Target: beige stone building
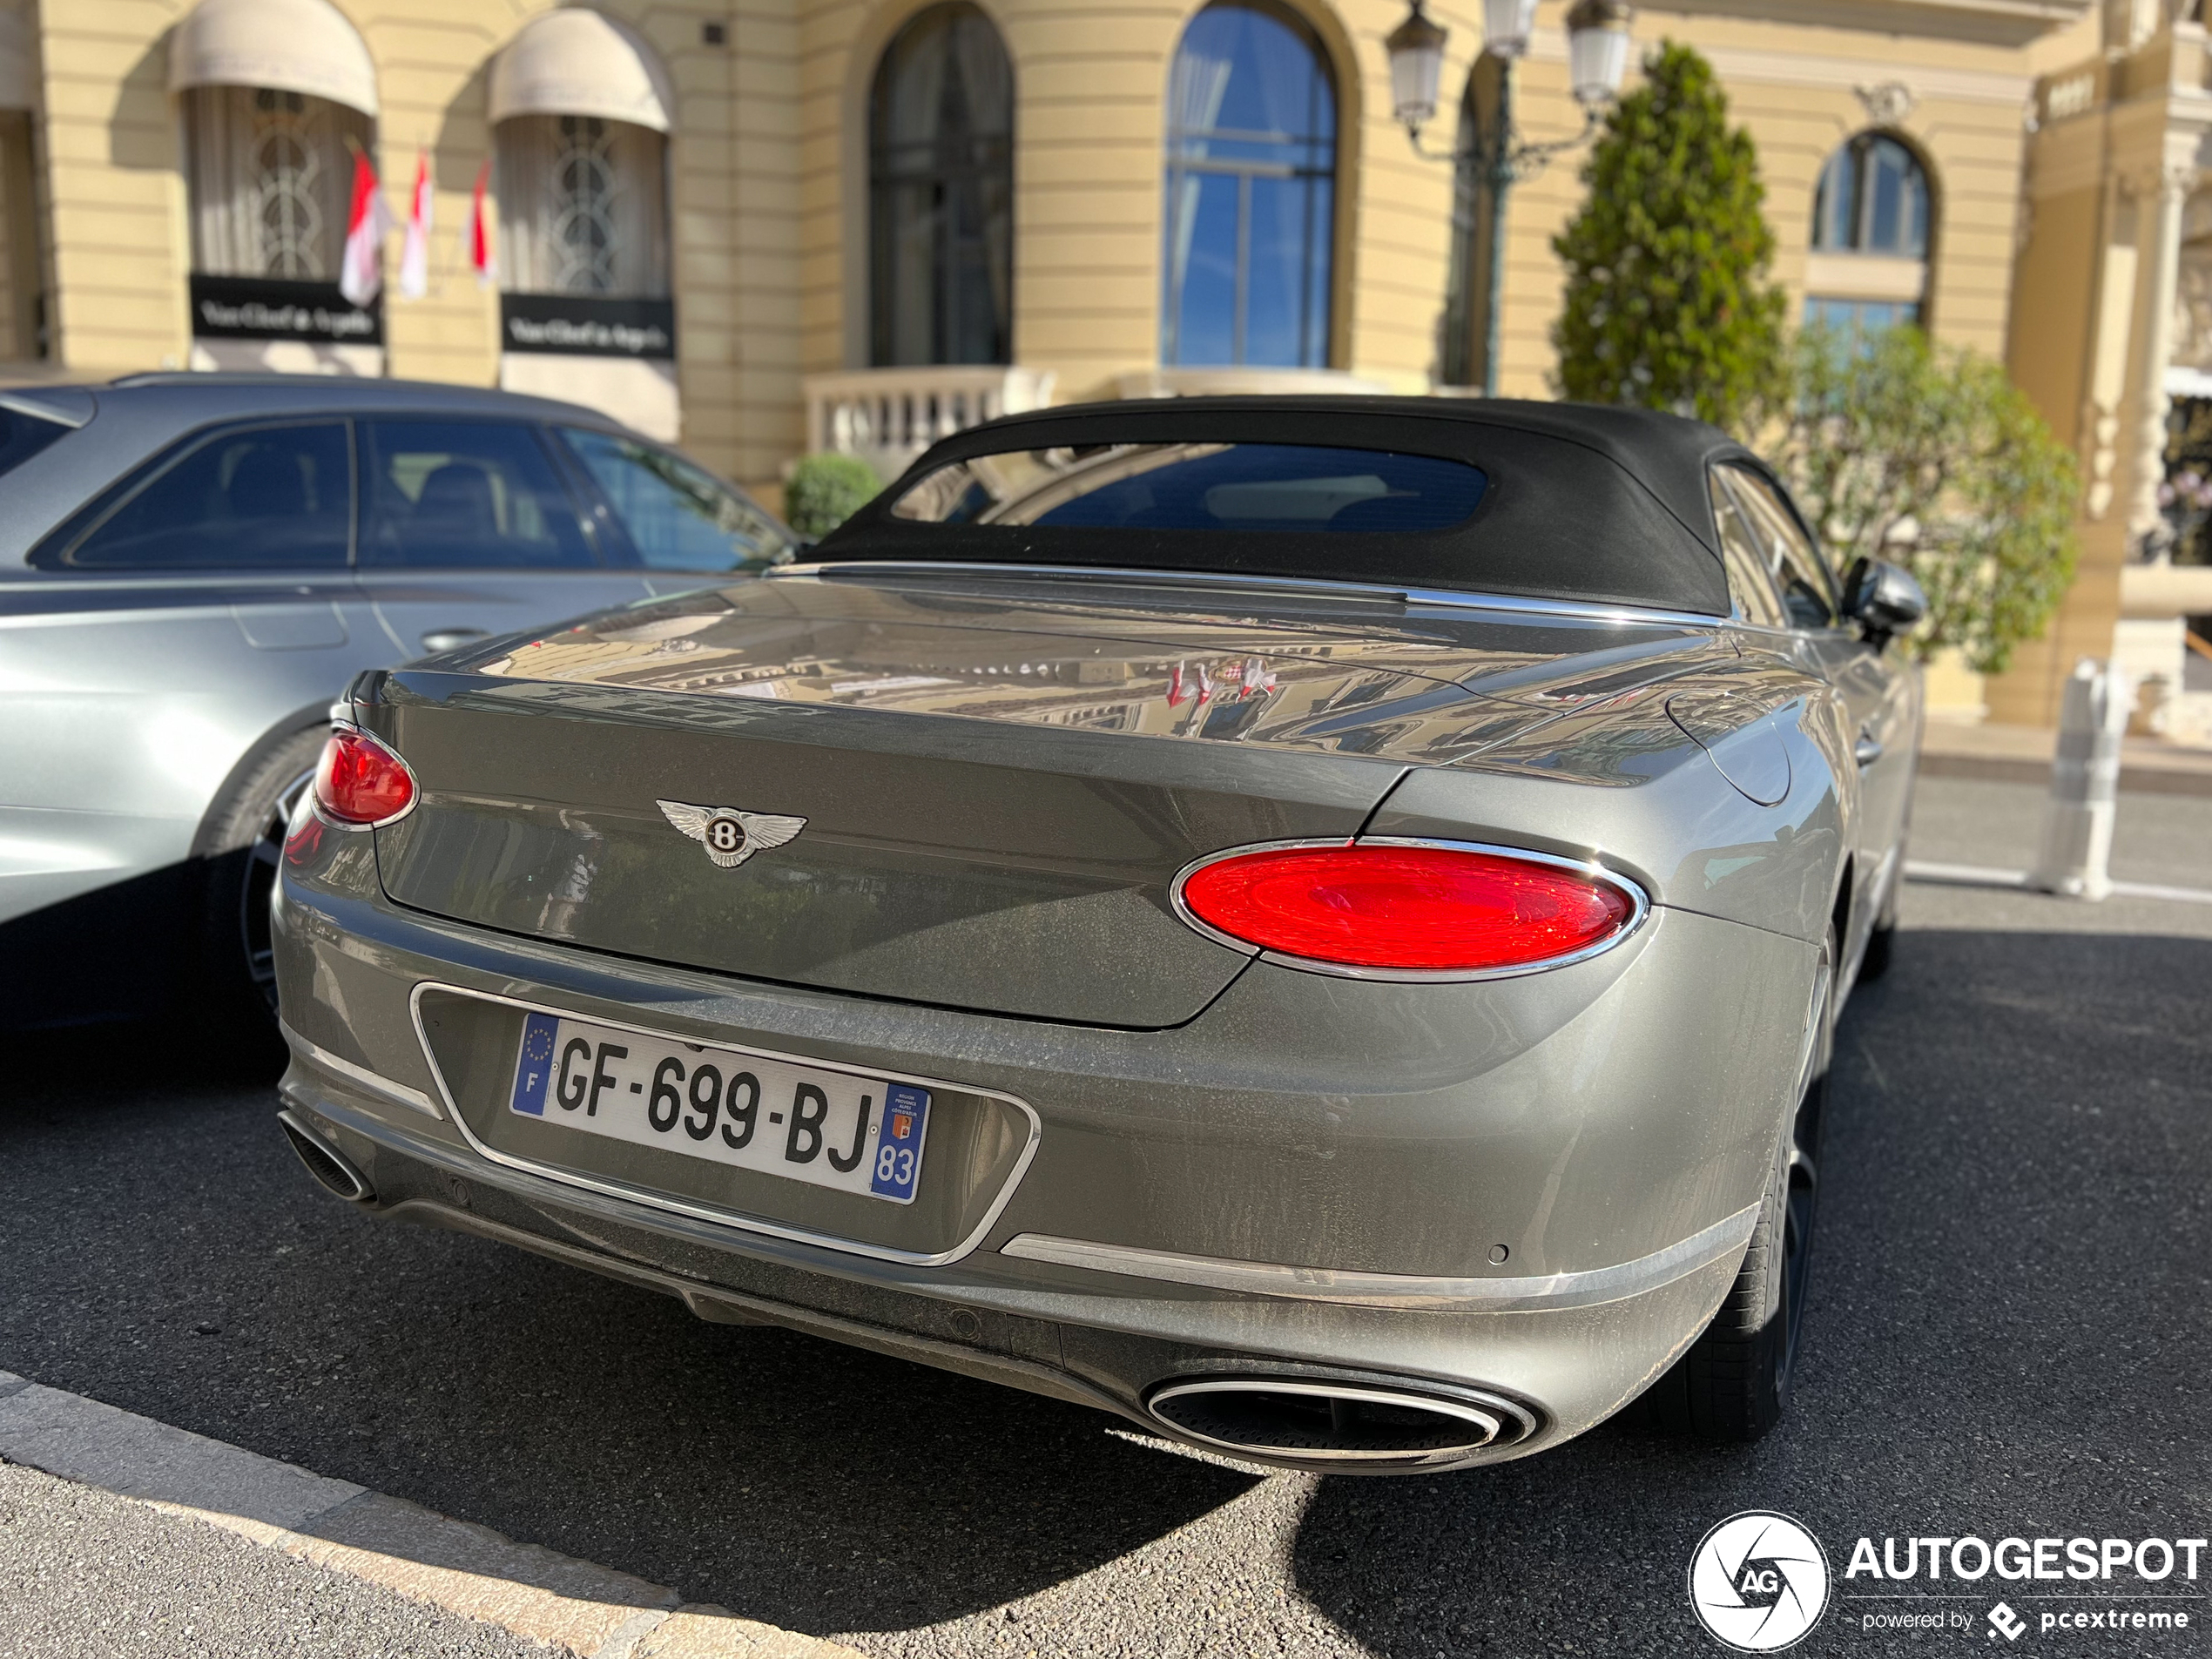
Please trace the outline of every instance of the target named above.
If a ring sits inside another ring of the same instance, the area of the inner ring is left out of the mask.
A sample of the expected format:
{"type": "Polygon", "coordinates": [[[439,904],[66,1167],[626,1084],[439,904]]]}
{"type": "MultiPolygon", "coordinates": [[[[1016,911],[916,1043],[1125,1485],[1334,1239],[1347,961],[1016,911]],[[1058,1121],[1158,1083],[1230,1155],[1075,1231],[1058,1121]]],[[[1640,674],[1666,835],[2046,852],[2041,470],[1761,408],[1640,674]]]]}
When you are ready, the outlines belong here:
{"type": "Polygon", "coordinates": [[[2212,691],[2191,691],[2184,617],[2212,618],[2212,566],[2175,564],[2176,518],[2167,482],[2168,436],[2212,403],[2212,59],[2200,10],[2150,0],[2106,0],[2091,25],[2068,40],[2080,50],[2038,80],[2010,353],[2013,374],[2082,458],[2085,482],[2080,574],[2054,624],[1988,688],[1992,718],[2026,725],[2053,723],[2063,678],[2080,658],[2112,656],[2143,680],[2136,727],[2212,743],[2212,691]]]}
{"type": "MultiPolygon", "coordinates": [[[[1482,203],[1397,125],[1384,38],[1406,15],[1398,0],[617,0],[556,10],[534,0],[23,0],[0,17],[0,353],[20,375],[256,364],[547,389],[617,411],[766,490],[807,449],[844,447],[893,462],[935,433],[1003,408],[1115,395],[1330,386],[1417,393],[1483,382],[1487,259],[1473,244],[1482,203]],[[407,219],[418,164],[428,170],[434,221],[420,297],[401,293],[401,233],[385,239],[383,293],[355,307],[338,290],[355,151],[373,162],[392,215],[407,219]],[[462,236],[481,182],[495,271],[475,271],[462,236]]],[[[1696,10],[1639,10],[1635,40],[1686,39],[1710,57],[1759,146],[1793,314],[1924,323],[1937,337],[2002,354],[2128,503],[2155,417],[2134,306],[2159,309],[2158,280],[2089,256],[2133,237],[2134,121],[2178,167],[2202,92],[2202,30],[2148,10],[2107,63],[2114,24],[2079,0],[1702,0],[1696,10]],[[2097,119],[2094,145],[2061,140],[2164,74],[2156,113],[2097,119]],[[2133,331],[2109,368],[2096,329],[2133,331]]],[[[1547,395],[1561,277],[1549,240],[1581,198],[1572,153],[1509,195],[1495,382],[1505,394],[1547,395]]],[[[1533,140],[1575,133],[1561,0],[1543,0],[1512,85],[1518,128],[1533,140]]],[[[1475,4],[1432,7],[1449,32],[1437,146],[1485,115],[1498,81],[1475,4]]],[[[2006,683],[2021,688],[2108,631],[2119,604],[2096,575],[2068,612],[2062,637],[2006,683]]],[[[2039,718],[2049,698],[2000,689],[2002,711],[2039,718]]],[[[1959,678],[1945,695],[1972,706],[1981,691],[1959,678]]]]}

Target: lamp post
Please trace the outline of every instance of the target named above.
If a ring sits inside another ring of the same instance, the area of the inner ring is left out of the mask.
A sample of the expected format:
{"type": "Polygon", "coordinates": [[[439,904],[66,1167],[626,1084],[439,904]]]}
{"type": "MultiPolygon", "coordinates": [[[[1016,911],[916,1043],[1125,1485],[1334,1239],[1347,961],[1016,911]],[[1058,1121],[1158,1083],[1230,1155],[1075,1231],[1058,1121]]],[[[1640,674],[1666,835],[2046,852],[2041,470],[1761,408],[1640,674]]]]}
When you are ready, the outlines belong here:
{"type": "Polygon", "coordinates": [[[1455,202],[1464,198],[1469,179],[1488,185],[1483,388],[1485,396],[1496,395],[1507,191],[1513,184],[1538,175],[1552,157],[1589,142],[1623,80],[1629,58],[1630,10],[1622,0],[1577,0],[1565,18],[1573,95],[1586,112],[1583,128],[1571,138],[1545,143],[1522,141],[1512,124],[1513,63],[1527,51],[1537,0],[1484,0],[1485,47],[1501,64],[1498,98],[1487,131],[1468,132],[1449,152],[1433,152],[1422,145],[1421,129],[1436,115],[1447,30],[1426,15],[1423,0],[1412,0],[1410,13],[1386,39],[1396,112],[1417,155],[1450,162],[1454,169],[1455,202]]]}

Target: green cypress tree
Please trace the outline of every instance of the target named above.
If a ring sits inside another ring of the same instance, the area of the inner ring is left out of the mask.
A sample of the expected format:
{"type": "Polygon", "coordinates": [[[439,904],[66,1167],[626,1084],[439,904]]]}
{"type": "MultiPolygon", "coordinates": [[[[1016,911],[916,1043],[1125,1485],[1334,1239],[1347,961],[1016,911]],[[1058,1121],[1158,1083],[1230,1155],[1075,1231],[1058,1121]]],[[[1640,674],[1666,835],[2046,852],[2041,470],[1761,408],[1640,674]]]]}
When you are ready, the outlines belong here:
{"type": "Polygon", "coordinates": [[[1560,390],[1572,400],[1650,408],[1697,416],[1733,431],[1749,428],[1783,376],[1784,296],[1765,280],[1775,239],[1761,212],[1764,192],[1750,136],[1728,124],[1727,104],[1710,63],[1690,48],[1668,40],[1645,62],[1643,84],[1616,104],[1581,172],[1588,194],[1582,211],[1553,241],[1568,274],[1564,309],[1554,329],[1560,390]]]}

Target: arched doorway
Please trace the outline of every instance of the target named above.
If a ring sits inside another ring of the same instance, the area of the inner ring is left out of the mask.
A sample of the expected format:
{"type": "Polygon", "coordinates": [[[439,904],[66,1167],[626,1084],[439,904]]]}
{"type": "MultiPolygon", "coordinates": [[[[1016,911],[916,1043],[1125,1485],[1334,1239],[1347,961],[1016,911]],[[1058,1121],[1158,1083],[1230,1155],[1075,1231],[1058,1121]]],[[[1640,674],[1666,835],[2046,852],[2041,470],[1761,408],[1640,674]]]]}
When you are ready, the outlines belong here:
{"type": "Polygon", "coordinates": [[[869,135],[870,267],[869,361],[874,367],[1010,363],[1013,325],[1013,71],[997,30],[977,6],[957,0],[920,12],[898,32],[882,55],[871,91],[869,135]]]}

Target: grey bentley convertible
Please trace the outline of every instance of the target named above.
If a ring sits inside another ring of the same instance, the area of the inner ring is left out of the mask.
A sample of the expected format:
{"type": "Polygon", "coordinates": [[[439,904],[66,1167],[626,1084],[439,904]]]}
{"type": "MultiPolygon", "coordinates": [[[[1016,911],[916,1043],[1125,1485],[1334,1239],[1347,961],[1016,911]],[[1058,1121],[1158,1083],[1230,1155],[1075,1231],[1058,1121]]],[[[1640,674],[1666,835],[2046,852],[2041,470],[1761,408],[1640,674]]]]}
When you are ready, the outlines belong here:
{"type": "Polygon", "coordinates": [[[289,833],[273,922],[288,1069],[281,1123],[315,1177],[365,1209],[496,1239],[678,1297],[705,1319],[778,1324],[1103,1408],[1168,1436],[1277,1466],[1379,1473],[1460,1467],[1552,1447],[1623,1408],[1709,1439],[1754,1439],[1783,1412],[1798,1340],[1832,1029],[1844,996],[1887,953],[1919,728],[1919,681],[1892,643],[1923,608],[1907,573],[1865,563],[1837,579],[1773,472],[1716,430],[1656,414],[1515,402],[1279,398],[1108,404],[1012,417],[944,441],[801,565],[361,676],[289,833]]]}

